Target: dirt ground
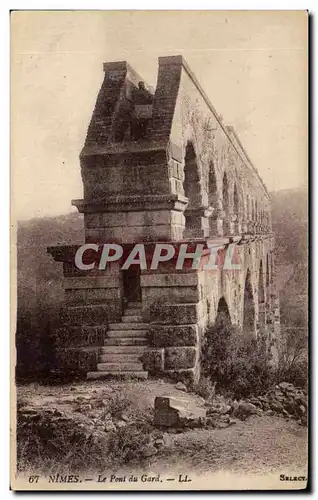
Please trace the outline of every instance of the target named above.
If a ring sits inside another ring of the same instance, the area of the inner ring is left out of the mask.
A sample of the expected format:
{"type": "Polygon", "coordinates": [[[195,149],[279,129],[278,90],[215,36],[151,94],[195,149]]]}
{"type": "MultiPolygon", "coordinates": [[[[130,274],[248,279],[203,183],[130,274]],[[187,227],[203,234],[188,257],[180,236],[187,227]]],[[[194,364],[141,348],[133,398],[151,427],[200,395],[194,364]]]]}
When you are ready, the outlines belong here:
{"type": "MultiPolygon", "coordinates": [[[[307,428],[299,425],[295,422],[276,416],[259,416],[253,415],[245,421],[237,421],[235,425],[222,429],[193,429],[179,434],[165,433],[165,445],[158,454],[149,458],[146,465],[149,470],[157,470],[163,473],[173,470],[177,473],[182,473],[186,471],[212,472],[225,471],[233,473],[242,473],[257,474],[261,473],[300,474],[307,476],[307,428]]],[[[72,411],[73,402],[80,396],[85,397],[88,401],[94,397],[106,395],[110,393],[119,393],[123,391],[132,396],[138,407],[142,409],[153,409],[154,397],[163,395],[180,396],[180,391],[176,389],[174,384],[156,380],[149,380],[140,382],[133,381],[113,382],[89,382],[63,386],[54,386],[26,385],[18,388],[18,401],[22,401],[41,407],[56,405],[66,411],[72,411]]],[[[191,399],[202,405],[203,399],[191,393],[191,399]]]]}

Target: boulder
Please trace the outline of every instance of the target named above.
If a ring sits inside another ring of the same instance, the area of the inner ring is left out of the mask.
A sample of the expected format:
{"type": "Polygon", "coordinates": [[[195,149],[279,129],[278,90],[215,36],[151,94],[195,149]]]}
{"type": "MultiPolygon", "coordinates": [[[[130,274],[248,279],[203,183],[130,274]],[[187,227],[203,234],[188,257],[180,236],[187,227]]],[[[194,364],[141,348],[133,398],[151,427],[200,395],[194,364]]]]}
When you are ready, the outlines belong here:
{"type": "Polygon", "coordinates": [[[274,415],[274,411],[270,409],[268,410],[266,410],[265,413],[266,415],[270,416],[274,415]]]}
{"type": "Polygon", "coordinates": [[[195,404],[194,400],[186,396],[178,398],[167,396],[165,397],[155,397],[155,404],[154,425],[160,427],[198,427],[204,425],[206,414],[206,409],[195,404]]]}
{"type": "Polygon", "coordinates": [[[158,453],[158,448],[153,444],[151,443],[147,445],[141,450],[141,455],[146,458],[149,457],[150,457],[158,453]]]}
{"type": "Polygon", "coordinates": [[[233,411],[233,415],[241,420],[245,420],[248,416],[255,414],[258,414],[259,410],[254,404],[248,402],[242,401],[240,401],[235,407],[233,411]]]}
{"type": "Polygon", "coordinates": [[[175,386],[175,388],[181,391],[187,392],[187,388],[185,384],[179,381],[175,386]]]}
{"type": "Polygon", "coordinates": [[[221,405],[220,409],[219,411],[221,415],[224,415],[230,413],[231,409],[231,406],[229,405],[221,405]]]}
{"type": "Polygon", "coordinates": [[[270,404],[272,410],[279,413],[282,413],[284,409],[283,405],[278,401],[273,400],[270,404]]]}
{"type": "Polygon", "coordinates": [[[155,443],[153,443],[156,448],[159,449],[163,446],[164,446],[164,439],[157,438],[154,442],[155,443]]]}

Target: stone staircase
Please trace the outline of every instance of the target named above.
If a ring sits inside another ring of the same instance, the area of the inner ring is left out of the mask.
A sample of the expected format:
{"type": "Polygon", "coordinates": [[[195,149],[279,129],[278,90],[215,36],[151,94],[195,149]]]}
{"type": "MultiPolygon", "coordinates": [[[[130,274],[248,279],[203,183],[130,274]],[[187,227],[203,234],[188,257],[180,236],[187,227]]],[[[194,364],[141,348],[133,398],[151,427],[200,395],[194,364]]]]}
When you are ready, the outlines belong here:
{"type": "Polygon", "coordinates": [[[141,303],[136,302],[132,302],[127,305],[120,323],[110,323],[107,337],[104,341],[104,345],[101,349],[97,371],[87,373],[87,379],[120,378],[126,378],[133,377],[141,379],[147,379],[149,373],[143,370],[143,366],[140,360],[140,358],[148,348],[148,324],[142,322],[141,309],[141,303]]]}

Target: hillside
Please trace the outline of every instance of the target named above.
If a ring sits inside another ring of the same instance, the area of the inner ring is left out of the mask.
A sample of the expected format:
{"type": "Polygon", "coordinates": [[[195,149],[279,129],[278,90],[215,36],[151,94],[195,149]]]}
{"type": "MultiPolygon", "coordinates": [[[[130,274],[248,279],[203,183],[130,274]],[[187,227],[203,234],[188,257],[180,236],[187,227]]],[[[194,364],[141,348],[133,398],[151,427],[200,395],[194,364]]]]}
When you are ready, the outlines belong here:
{"type": "Polygon", "coordinates": [[[307,192],[305,188],[299,189],[278,191],[271,194],[272,200],[272,209],[273,229],[276,241],[276,251],[277,281],[278,290],[280,295],[281,315],[281,320],[283,324],[306,327],[307,319],[308,289],[308,211],[307,192]]]}
{"type": "Polygon", "coordinates": [[[307,193],[305,188],[290,190],[283,190],[271,193],[272,205],[272,211],[273,229],[276,238],[277,254],[277,263],[305,262],[307,260],[308,244],[308,212],[307,193]]]}

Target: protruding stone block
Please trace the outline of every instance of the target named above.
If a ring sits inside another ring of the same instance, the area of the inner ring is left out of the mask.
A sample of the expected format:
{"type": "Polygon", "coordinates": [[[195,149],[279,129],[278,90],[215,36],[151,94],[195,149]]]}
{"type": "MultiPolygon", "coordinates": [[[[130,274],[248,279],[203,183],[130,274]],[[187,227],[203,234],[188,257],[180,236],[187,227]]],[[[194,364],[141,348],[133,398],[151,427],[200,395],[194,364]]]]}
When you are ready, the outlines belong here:
{"type": "Polygon", "coordinates": [[[170,325],[178,324],[182,325],[193,324],[197,323],[199,320],[199,306],[197,303],[185,304],[169,304],[155,303],[150,307],[151,313],[151,318],[153,318],[153,321],[159,324],[172,324],[170,325]]]}
{"type": "Polygon", "coordinates": [[[155,326],[150,329],[150,338],[152,339],[153,345],[157,347],[188,346],[196,346],[198,341],[198,327],[195,325],[182,325],[180,326],[177,325],[173,326],[155,326]]]}
{"type": "Polygon", "coordinates": [[[178,398],[174,397],[163,397],[155,397],[155,407],[154,424],[159,427],[199,427],[205,424],[206,413],[206,409],[195,404],[191,398],[186,396],[178,398]]]}
{"type": "Polygon", "coordinates": [[[80,325],[78,326],[87,325],[88,326],[107,325],[109,321],[115,318],[120,317],[121,313],[121,307],[118,300],[112,301],[108,299],[107,304],[94,304],[90,305],[69,307],[63,311],[62,318],[63,322],[68,325],[80,325]]]}

